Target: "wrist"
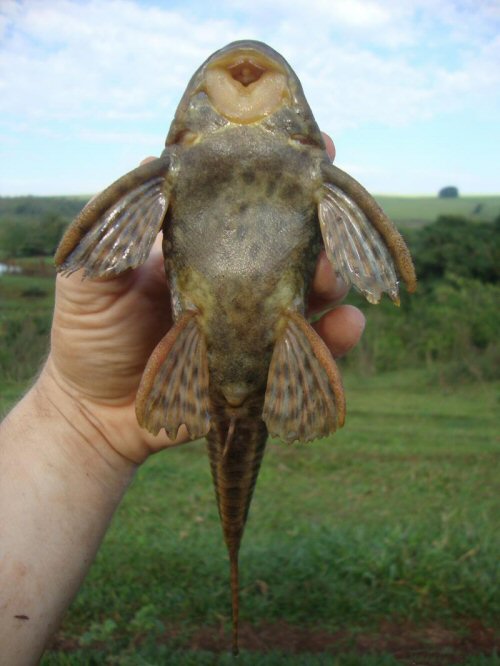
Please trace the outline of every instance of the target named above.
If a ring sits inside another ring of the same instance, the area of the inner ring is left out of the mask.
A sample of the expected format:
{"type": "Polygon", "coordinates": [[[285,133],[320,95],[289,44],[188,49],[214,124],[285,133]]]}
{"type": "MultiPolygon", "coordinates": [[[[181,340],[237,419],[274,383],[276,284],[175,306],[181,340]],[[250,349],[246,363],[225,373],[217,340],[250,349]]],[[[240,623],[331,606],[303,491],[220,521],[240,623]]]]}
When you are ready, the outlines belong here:
{"type": "Polygon", "coordinates": [[[113,515],[133,476],[136,465],[121,455],[112,447],[87,408],[69,395],[52,376],[49,361],[34,385],[0,425],[0,549],[2,556],[0,583],[2,602],[0,609],[0,644],[2,648],[2,663],[36,663],[50,634],[56,629],[65,610],[77,591],[93,559],[113,515]]]}
{"type": "Polygon", "coordinates": [[[100,418],[98,411],[87,398],[78,395],[77,391],[66,383],[56,370],[50,355],[37,380],[16,408],[25,411],[34,428],[50,434],[46,439],[47,445],[53,444],[58,451],[74,464],[92,468],[94,478],[102,478],[107,483],[127,484],[132,476],[137,466],[135,461],[123,455],[115,445],[104,420],[100,418]]]}

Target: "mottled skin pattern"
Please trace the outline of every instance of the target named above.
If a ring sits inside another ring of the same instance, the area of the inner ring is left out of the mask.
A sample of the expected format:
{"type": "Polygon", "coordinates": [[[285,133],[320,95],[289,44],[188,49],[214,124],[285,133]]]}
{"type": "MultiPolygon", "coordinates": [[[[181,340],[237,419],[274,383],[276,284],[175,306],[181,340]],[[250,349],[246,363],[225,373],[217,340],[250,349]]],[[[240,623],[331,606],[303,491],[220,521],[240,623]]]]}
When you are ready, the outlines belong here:
{"type": "Polygon", "coordinates": [[[317,207],[314,195],[320,184],[319,163],[324,157],[322,152],[255,126],[227,126],[193,146],[179,149],[177,153],[178,174],[171,196],[170,215],[165,226],[164,249],[166,271],[173,289],[174,310],[177,316],[184,310],[194,308],[199,311],[198,324],[206,338],[210,379],[211,427],[208,437],[209,454],[221,521],[232,564],[233,597],[237,591],[237,556],[267,437],[267,429],[261,417],[270,361],[284,312],[289,308],[303,310],[321,243],[319,226],[315,221],[317,207]],[[234,435],[224,456],[224,450],[231,419],[235,419],[234,435]]]}
{"type": "Polygon", "coordinates": [[[241,126],[227,128],[193,146],[178,152],[178,176],[171,196],[170,215],[165,226],[164,250],[166,270],[174,289],[174,301],[182,310],[194,307],[200,312],[198,323],[206,338],[212,389],[243,397],[265,392],[269,363],[283,311],[290,307],[303,311],[305,298],[313,273],[321,242],[319,226],[313,223],[316,213],[314,194],[321,182],[310,177],[318,169],[309,147],[298,144],[292,145],[261,128],[241,126]]]}

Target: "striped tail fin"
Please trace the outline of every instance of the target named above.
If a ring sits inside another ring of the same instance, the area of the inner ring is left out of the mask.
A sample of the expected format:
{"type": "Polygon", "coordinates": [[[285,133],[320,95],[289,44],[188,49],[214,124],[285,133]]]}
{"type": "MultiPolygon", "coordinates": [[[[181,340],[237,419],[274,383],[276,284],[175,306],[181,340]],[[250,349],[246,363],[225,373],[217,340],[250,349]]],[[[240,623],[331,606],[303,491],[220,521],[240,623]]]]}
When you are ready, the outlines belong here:
{"type": "Polygon", "coordinates": [[[238,621],[239,599],[238,559],[240,545],[254,489],[264,452],[267,438],[267,429],[260,417],[262,410],[262,400],[250,409],[253,414],[235,418],[228,414],[227,404],[216,406],[213,413],[212,426],[207,438],[211,470],[224,537],[229,552],[233,626],[233,654],[238,654],[238,621]]]}

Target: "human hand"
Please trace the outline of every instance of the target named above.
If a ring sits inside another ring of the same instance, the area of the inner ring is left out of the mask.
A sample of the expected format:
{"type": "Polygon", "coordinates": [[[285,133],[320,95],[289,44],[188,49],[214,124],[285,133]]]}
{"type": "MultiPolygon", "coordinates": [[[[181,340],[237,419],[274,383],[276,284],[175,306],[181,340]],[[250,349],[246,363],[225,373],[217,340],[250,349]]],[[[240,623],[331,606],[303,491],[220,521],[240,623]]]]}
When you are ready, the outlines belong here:
{"type": "Polygon", "coordinates": [[[172,324],[169,292],[164,270],[161,241],[158,237],[146,262],[135,270],[126,272],[110,280],[82,280],[81,271],[68,277],[57,276],[55,309],[51,338],[51,350],[45,371],[69,399],[81,404],[87,416],[101,431],[107,441],[124,457],[135,463],[140,463],[152,452],[187,440],[187,433],[182,428],[177,439],[174,443],[163,433],[155,437],[138,425],[135,413],[135,397],[141,376],[151,352],[172,324]]]}
{"type": "MultiPolygon", "coordinates": [[[[359,342],[365,326],[365,317],[359,309],[350,305],[338,305],[348,292],[348,288],[341,279],[336,277],[324,250],[319,256],[309,301],[309,315],[325,311],[327,312],[312,325],[324,341],[334,357],[343,356],[359,342]]],[[[323,133],[327,153],[332,161],[335,159],[336,151],[335,146],[329,135],[323,133]]]]}
{"type": "MultiPolygon", "coordinates": [[[[68,400],[77,402],[86,416],[118,453],[134,463],[141,463],[150,453],[187,441],[187,431],[182,427],[176,440],[172,441],[162,432],[155,437],[138,425],[135,413],[135,397],[143,370],[153,349],[172,324],[169,293],[163,265],[161,243],[158,238],[145,265],[108,280],[82,280],[79,273],[56,279],[56,304],[53,324],[51,353],[41,379],[49,378],[68,400]]],[[[347,287],[335,277],[323,252],[319,258],[309,304],[309,314],[330,309],[314,325],[334,356],[343,355],[357,343],[364,327],[364,316],[354,307],[345,305],[332,309],[345,295],[347,287]]],[[[333,142],[328,138],[327,147],[330,157],[334,156],[333,142]]]]}

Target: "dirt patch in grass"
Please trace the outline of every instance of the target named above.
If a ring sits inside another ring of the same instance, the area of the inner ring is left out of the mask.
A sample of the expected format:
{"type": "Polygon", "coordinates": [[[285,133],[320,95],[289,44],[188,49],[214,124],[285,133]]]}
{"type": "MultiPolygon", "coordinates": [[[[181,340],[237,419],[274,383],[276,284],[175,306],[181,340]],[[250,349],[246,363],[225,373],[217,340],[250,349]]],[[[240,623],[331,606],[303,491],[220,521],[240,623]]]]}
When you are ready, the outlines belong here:
{"type": "MultiPolygon", "coordinates": [[[[480,621],[470,620],[457,629],[449,629],[437,623],[421,626],[408,623],[402,624],[383,622],[378,631],[356,633],[341,631],[333,633],[323,630],[313,630],[299,627],[282,622],[257,626],[253,626],[249,623],[243,623],[240,628],[240,649],[264,653],[274,650],[295,654],[308,653],[322,653],[341,654],[347,652],[366,654],[388,653],[410,666],[444,666],[448,664],[457,664],[471,655],[491,655],[496,651],[500,652],[500,635],[490,628],[485,627],[480,621]]],[[[193,650],[207,650],[215,653],[228,651],[230,644],[230,634],[222,627],[206,627],[195,632],[191,637],[188,647],[193,650]]]]}
{"type": "MultiPolygon", "coordinates": [[[[383,622],[378,630],[353,632],[349,631],[330,632],[326,630],[304,628],[282,621],[254,626],[248,622],[240,625],[240,649],[263,654],[274,651],[292,654],[320,654],[341,655],[347,653],[363,655],[389,654],[409,666],[457,666],[469,657],[483,655],[487,656],[500,653],[500,632],[484,626],[479,620],[470,620],[452,629],[435,622],[423,626],[410,623],[395,623],[383,622]]],[[[185,626],[170,625],[158,639],[158,643],[175,644],[176,648],[195,651],[201,650],[216,653],[226,653],[230,650],[231,638],[227,625],[204,627],[187,634],[185,626]]],[[[48,649],[56,652],[69,653],[80,649],[78,638],[65,637],[61,634],[55,636],[48,649]]],[[[137,645],[142,642],[141,636],[137,636],[137,645]]],[[[106,647],[98,644],[89,647],[106,647]]]]}

